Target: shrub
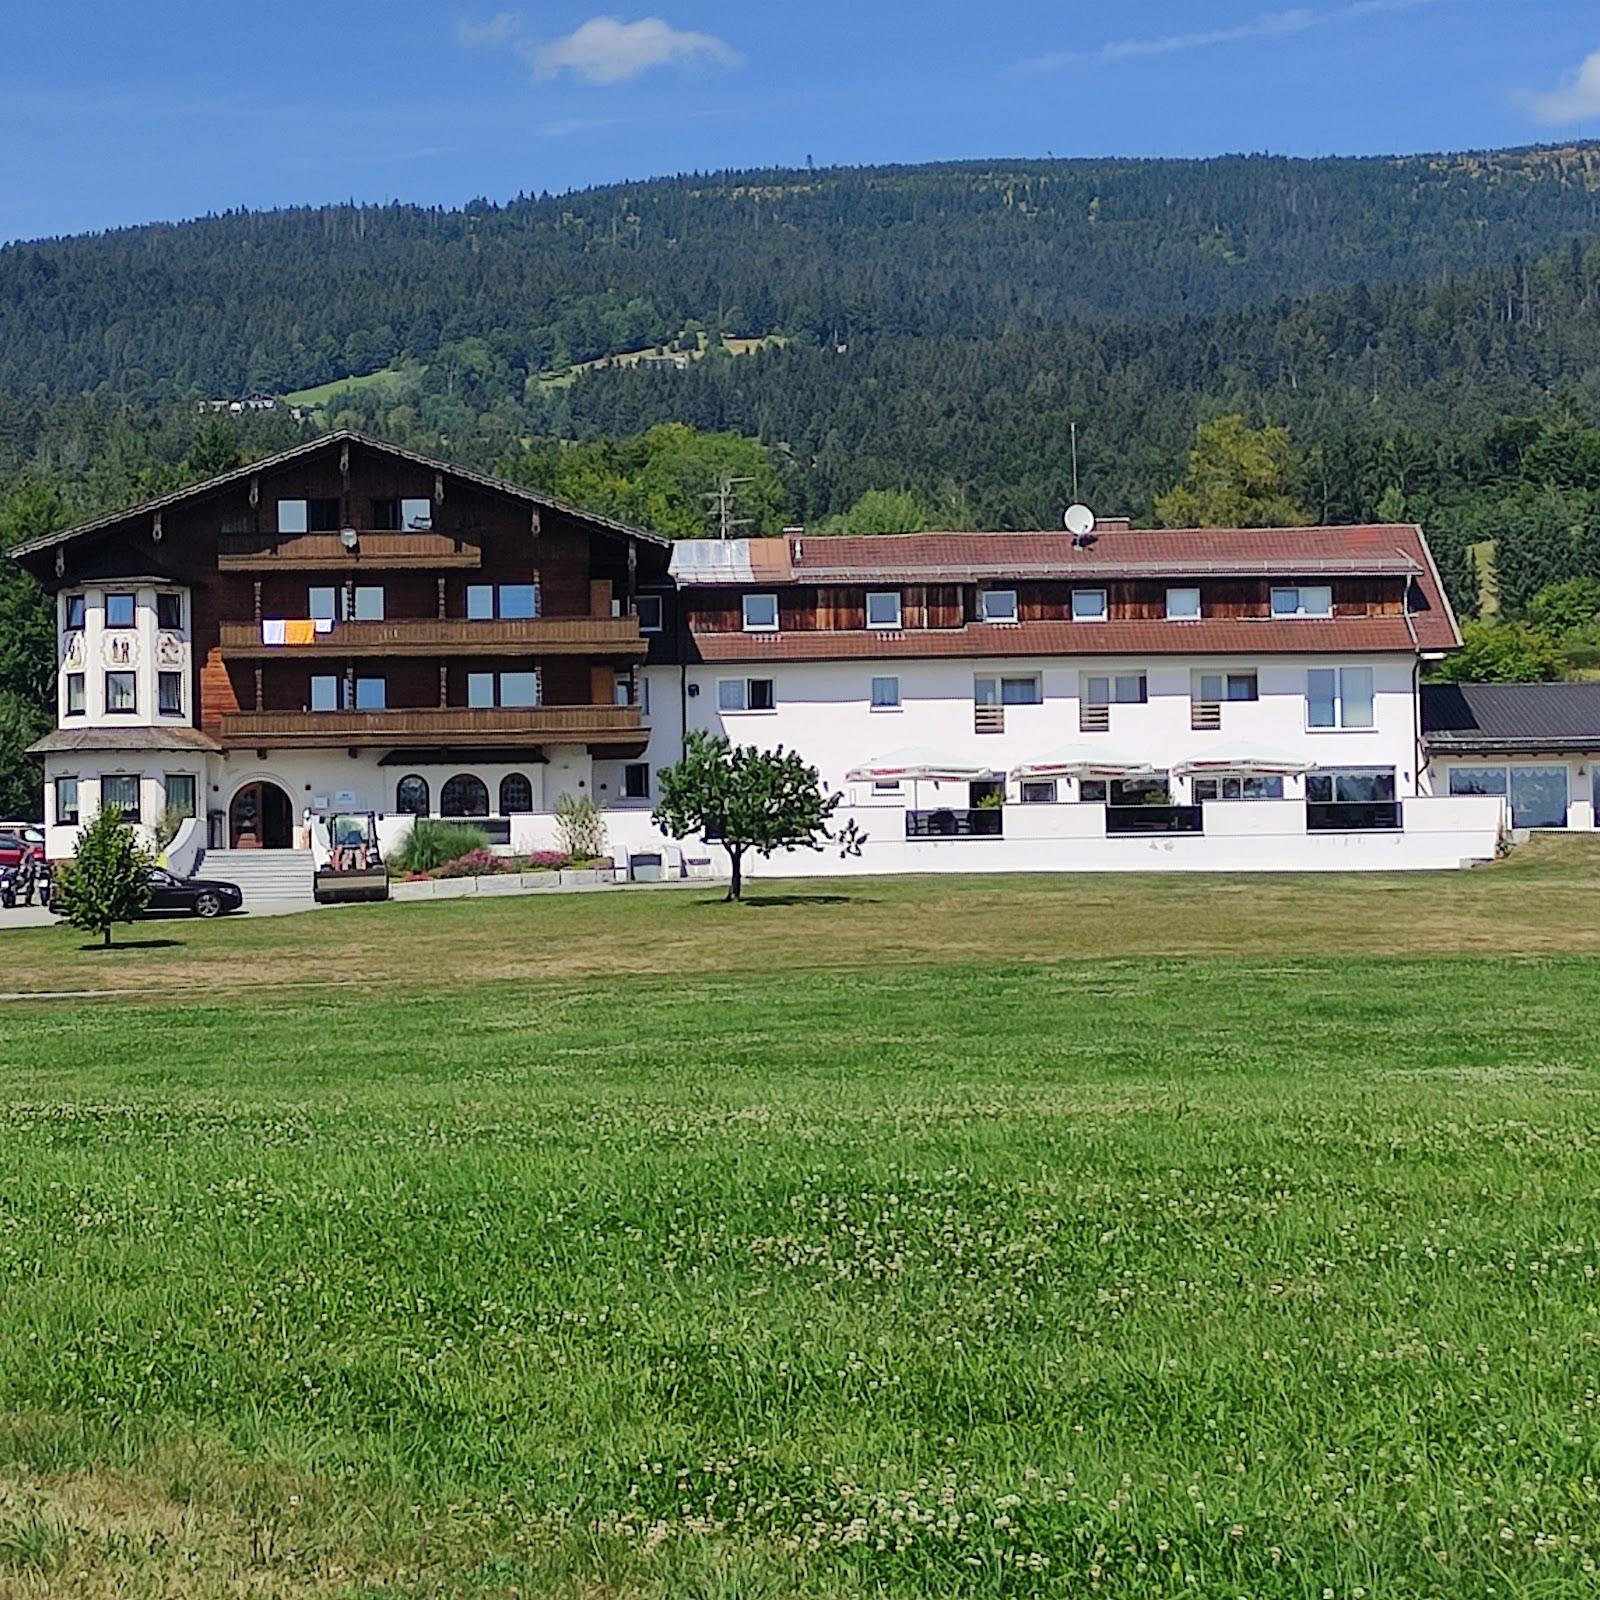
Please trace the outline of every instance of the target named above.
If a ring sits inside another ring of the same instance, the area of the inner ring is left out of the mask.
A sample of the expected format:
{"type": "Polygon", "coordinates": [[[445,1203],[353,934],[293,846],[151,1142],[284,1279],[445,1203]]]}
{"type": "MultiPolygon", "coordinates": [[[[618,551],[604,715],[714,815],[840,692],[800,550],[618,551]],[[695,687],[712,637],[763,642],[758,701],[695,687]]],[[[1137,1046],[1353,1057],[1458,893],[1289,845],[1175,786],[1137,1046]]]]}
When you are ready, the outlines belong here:
{"type": "Polygon", "coordinates": [[[559,870],[570,865],[570,858],[561,851],[537,851],[525,856],[499,855],[488,849],[475,849],[428,872],[413,873],[413,877],[428,877],[447,879],[488,875],[505,875],[526,872],[559,870]]]}
{"type": "Polygon", "coordinates": [[[130,922],[149,905],[150,892],[147,874],[152,861],[119,810],[102,809],[80,834],[75,859],[62,869],[59,892],[62,913],[72,925],[88,933],[100,933],[106,946],[111,945],[111,928],[115,922],[130,922]]]}
{"type": "Polygon", "coordinates": [[[487,852],[490,842],[483,830],[470,824],[418,817],[409,835],[391,852],[391,864],[401,872],[409,874],[426,874],[474,852],[487,852]]]}
{"type": "Polygon", "coordinates": [[[602,857],[606,850],[606,828],[597,807],[589,796],[575,797],[568,792],[558,798],[554,810],[563,848],[573,861],[591,861],[602,857]]]}

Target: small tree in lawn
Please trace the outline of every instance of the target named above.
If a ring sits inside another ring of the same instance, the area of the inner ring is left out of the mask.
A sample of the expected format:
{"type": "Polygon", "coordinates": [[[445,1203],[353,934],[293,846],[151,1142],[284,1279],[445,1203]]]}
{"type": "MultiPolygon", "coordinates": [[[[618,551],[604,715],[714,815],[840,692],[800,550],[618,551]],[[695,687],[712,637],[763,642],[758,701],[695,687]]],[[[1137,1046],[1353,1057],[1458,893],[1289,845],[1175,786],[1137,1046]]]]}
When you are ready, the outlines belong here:
{"type": "Polygon", "coordinates": [[[61,870],[59,892],[62,912],[68,922],[87,933],[102,935],[105,947],[111,944],[111,927],[118,922],[131,922],[148,905],[150,893],[147,875],[152,860],[118,809],[102,809],[80,834],[75,859],[61,870]]]}
{"type": "Polygon", "coordinates": [[[782,848],[822,849],[830,840],[841,845],[841,855],[859,855],[866,838],[853,821],[836,836],[828,826],[842,796],[823,796],[817,771],[792,752],[732,746],[727,738],[691,732],[682,761],[659,772],[660,801],[653,814],[657,826],[678,840],[696,833],[722,845],[731,860],[731,881],[726,900],[737,901],[742,897],[744,855],[750,851],[765,857],[782,848]]]}

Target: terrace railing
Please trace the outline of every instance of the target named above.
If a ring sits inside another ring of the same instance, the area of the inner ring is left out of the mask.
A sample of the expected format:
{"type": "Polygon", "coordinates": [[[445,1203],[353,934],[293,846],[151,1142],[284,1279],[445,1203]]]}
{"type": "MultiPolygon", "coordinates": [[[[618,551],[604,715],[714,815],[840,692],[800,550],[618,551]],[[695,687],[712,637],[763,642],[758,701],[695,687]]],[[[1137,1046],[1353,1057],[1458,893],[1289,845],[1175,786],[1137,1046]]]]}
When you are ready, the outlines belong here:
{"type": "Polygon", "coordinates": [[[905,818],[907,839],[923,839],[953,837],[1002,837],[1004,811],[996,808],[952,809],[942,808],[928,811],[907,810],[905,818]]]}
{"type": "Polygon", "coordinates": [[[1153,805],[1107,805],[1106,810],[1106,831],[1109,836],[1148,834],[1203,833],[1203,811],[1201,806],[1153,805]]]}

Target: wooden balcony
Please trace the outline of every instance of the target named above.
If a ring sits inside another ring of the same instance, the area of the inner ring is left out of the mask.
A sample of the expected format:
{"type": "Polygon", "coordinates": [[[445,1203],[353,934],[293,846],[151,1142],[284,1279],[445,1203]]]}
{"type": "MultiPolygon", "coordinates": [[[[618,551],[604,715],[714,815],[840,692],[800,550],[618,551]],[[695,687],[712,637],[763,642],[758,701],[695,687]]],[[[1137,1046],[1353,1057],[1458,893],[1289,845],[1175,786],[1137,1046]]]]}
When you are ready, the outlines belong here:
{"type": "Polygon", "coordinates": [[[642,752],[649,737],[637,706],[582,705],[487,709],[447,707],[341,712],[267,711],[224,714],[220,734],[225,747],[283,749],[329,747],[366,748],[414,745],[443,748],[455,744],[483,747],[602,744],[642,752]]]}
{"type": "Polygon", "coordinates": [[[224,659],[246,660],[287,658],[332,660],[382,656],[548,656],[571,655],[644,658],[649,645],[639,632],[637,617],[544,617],[524,620],[405,619],[341,622],[309,644],[265,645],[259,623],[223,623],[219,632],[224,659]]]}
{"type": "Polygon", "coordinates": [[[345,573],[386,570],[479,568],[482,562],[481,548],[446,534],[426,532],[362,532],[355,550],[346,549],[338,532],[281,534],[271,533],[218,536],[218,567],[220,571],[324,571],[345,573]]]}

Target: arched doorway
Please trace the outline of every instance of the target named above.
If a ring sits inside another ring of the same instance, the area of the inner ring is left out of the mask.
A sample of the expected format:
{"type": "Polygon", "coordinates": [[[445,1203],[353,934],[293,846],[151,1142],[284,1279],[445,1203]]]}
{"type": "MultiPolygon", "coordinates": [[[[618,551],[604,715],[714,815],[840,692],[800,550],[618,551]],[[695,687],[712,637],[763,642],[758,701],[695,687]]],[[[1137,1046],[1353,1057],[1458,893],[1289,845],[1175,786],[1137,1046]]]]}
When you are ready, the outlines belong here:
{"type": "Polygon", "coordinates": [[[292,848],[294,841],[294,820],[292,803],[286,792],[276,783],[262,780],[246,784],[234,794],[229,813],[229,838],[231,848],[280,850],[292,848]]]}

